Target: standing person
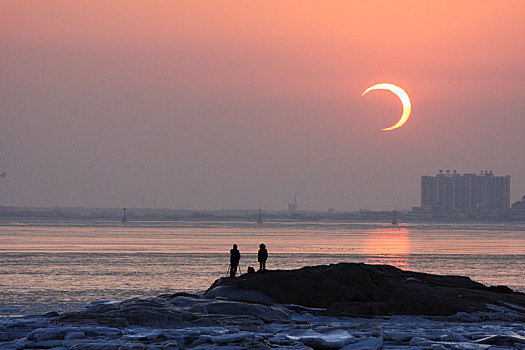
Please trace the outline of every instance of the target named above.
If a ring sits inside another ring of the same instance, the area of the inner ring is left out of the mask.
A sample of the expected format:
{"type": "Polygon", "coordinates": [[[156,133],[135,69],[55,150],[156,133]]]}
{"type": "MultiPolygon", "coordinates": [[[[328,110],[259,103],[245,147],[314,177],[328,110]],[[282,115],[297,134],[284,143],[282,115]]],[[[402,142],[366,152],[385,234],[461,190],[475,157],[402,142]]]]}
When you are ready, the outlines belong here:
{"type": "Polygon", "coordinates": [[[236,244],[234,244],[232,249],[230,251],[230,277],[235,277],[236,272],[238,267],[241,256],[240,252],[236,244]]]}
{"type": "Polygon", "coordinates": [[[260,267],[259,271],[263,274],[265,270],[266,272],[266,262],[268,255],[268,253],[265,244],[261,243],[260,246],[260,248],[258,252],[258,261],[260,265],[260,267]]]}

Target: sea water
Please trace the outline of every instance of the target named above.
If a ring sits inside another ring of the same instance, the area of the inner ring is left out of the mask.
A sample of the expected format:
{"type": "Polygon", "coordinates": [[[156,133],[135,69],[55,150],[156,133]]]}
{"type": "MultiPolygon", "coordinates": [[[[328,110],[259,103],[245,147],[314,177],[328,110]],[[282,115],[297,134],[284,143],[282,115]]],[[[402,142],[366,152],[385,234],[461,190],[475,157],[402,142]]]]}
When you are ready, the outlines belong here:
{"type": "Polygon", "coordinates": [[[383,223],[330,223],[278,222],[259,225],[250,222],[129,222],[125,224],[103,221],[5,221],[0,223],[0,316],[24,315],[73,309],[96,300],[118,300],[136,297],[148,297],[181,291],[196,292],[205,290],[218,278],[226,275],[229,265],[229,250],[234,242],[238,245],[242,255],[240,266],[244,273],[249,265],[257,268],[256,252],[260,243],[265,243],[269,252],[267,269],[297,268],[302,266],[346,262],[361,262],[375,264],[389,264],[405,269],[440,274],[464,275],[487,285],[505,285],[525,293],[525,224],[402,224],[395,226],[383,223]]]}

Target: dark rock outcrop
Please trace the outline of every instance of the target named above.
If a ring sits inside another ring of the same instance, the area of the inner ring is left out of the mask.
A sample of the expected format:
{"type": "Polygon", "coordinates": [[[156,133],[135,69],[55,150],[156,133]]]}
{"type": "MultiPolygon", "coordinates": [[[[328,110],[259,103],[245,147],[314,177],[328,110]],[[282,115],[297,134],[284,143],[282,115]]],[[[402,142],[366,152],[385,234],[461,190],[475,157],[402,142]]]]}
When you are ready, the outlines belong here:
{"type": "Polygon", "coordinates": [[[223,324],[245,324],[262,325],[273,322],[287,322],[290,318],[289,313],[285,308],[233,301],[221,299],[211,299],[188,294],[174,294],[172,295],[164,295],[150,299],[133,299],[116,302],[104,302],[89,304],[85,310],[65,313],[54,317],[54,322],[58,324],[89,325],[105,326],[116,328],[123,328],[137,326],[159,328],[178,328],[200,326],[217,326],[223,324]]]}
{"type": "Polygon", "coordinates": [[[361,316],[404,314],[405,315],[450,315],[460,312],[471,312],[487,310],[487,304],[501,305],[512,308],[514,304],[519,312],[525,305],[525,294],[514,292],[506,287],[488,287],[462,276],[446,276],[406,271],[387,265],[369,265],[361,263],[341,263],[333,265],[306,267],[295,270],[284,270],[268,271],[264,274],[247,274],[237,278],[220,278],[206,291],[205,296],[215,297],[221,296],[240,301],[268,303],[272,301],[283,304],[295,304],[315,308],[324,308],[323,314],[336,315],[361,316]]]}
{"type": "Polygon", "coordinates": [[[100,325],[119,328],[134,326],[153,327],[179,327],[192,325],[188,322],[196,318],[195,316],[182,310],[177,309],[168,301],[162,298],[155,298],[151,299],[133,299],[117,302],[91,304],[84,310],[75,312],[66,313],[56,318],[58,323],[67,323],[81,325],[100,325]]]}

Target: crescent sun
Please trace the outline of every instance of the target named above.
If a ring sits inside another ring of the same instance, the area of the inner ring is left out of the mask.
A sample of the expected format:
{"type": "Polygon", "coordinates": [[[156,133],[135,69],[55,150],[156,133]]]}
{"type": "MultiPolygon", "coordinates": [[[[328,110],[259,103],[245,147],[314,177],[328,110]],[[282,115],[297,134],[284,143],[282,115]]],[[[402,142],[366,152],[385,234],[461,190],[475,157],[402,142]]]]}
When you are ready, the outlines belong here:
{"type": "Polygon", "coordinates": [[[368,88],[363,92],[362,96],[373,90],[387,90],[393,92],[400,100],[402,104],[403,108],[403,112],[401,117],[399,121],[394,125],[390,127],[382,129],[380,130],[392,130],[400,127],[405,124],[409,117],[411,112],[411,103],[408,94],[401,88],[393,84],[387,83],[379,83],[368,88]]]}

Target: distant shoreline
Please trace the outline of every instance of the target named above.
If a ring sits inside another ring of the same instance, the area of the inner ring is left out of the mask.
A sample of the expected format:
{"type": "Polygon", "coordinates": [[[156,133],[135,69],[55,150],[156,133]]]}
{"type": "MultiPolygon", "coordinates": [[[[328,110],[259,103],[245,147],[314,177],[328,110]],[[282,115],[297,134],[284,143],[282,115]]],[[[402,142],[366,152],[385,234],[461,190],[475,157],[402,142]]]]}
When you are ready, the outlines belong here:
{"type": "MultiPolygon", "coordinates": [[[[34,208],[0,207],[0,221],[34,221],[61,222],[80,221],[121,222],[122,214],[122,209],[108,208],[34,208]]],[[[208,211],[204,210],[146,209],[137,209],[129,208],[126,215],[129,222],[149,222],[153,221],[170,222],[179,222],[183,221],[196,222],[257,222],[258,211],[253,209],[239,210],[226,210],[208,211]]],[[[392,218],[389,214],[375,217],[360,216],[354,212],[344,212],[333,214],[316,211],[301,212],[291,215],[286,211],[263,211],[263,223],[304,222],[335,223],[365,223],[392,224],[392,218]]],[[[461,217],[433,217],[429,218],[415,217],[409,213],[397,211],[398,226],[405,224],[503,224],[525,223],[525,217],[473,217],[469,216],[461,217]]]]}

